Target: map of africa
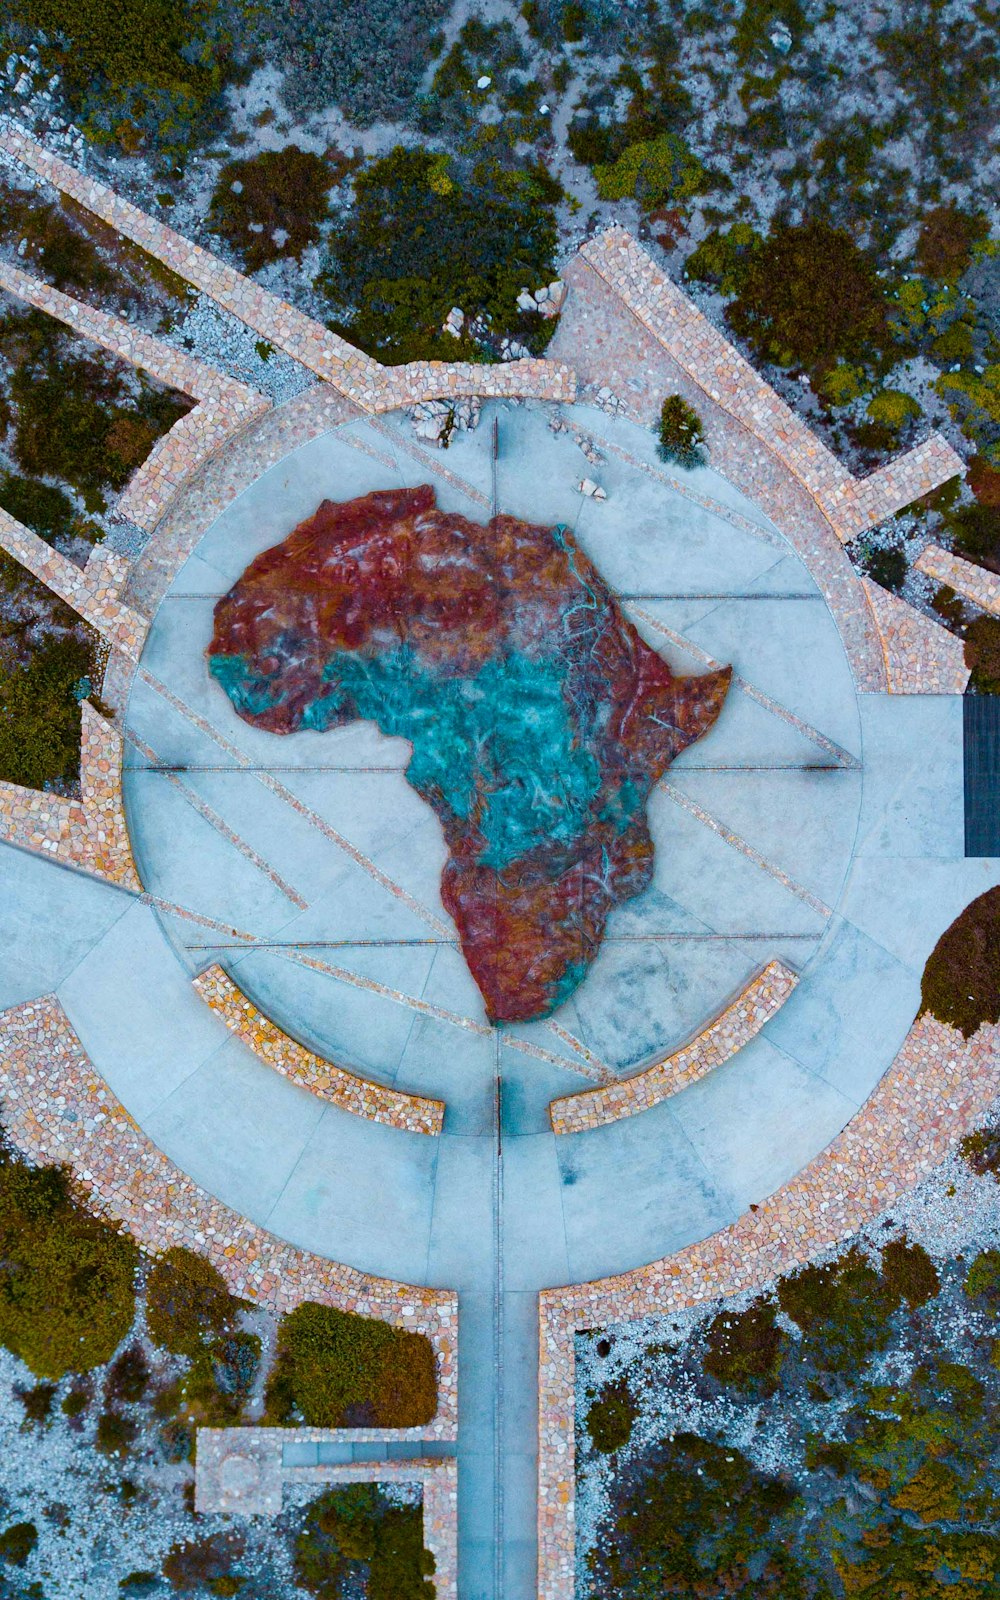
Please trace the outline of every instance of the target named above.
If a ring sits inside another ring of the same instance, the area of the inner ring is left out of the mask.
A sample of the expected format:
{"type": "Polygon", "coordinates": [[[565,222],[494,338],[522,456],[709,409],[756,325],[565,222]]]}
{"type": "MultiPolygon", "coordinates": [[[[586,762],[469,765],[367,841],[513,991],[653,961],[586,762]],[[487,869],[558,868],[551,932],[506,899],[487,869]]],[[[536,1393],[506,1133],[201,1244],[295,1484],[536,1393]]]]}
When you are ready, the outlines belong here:
{"type": "Polygon", "coordinates": [[[732,676],[728,666],[699,676],[676,676],[626,619],[602,577],[566,528],[537,526],[501,514],[485,525],[438,509],[432,486],[375,492],[342,504],[327,500],[284,541],[258,556],[217,605],[208,665],[242,719],[276,734],[328,730],[361,718],[413,744],[406,778],[440,819],[448,852],[440,889],[491,1021],[541,1019],[562,1004],[580,983],[600,946],[610,911],[651,883],[654,853],[645,810],[650,791],[677,754],[713,726],[732,676]]]}

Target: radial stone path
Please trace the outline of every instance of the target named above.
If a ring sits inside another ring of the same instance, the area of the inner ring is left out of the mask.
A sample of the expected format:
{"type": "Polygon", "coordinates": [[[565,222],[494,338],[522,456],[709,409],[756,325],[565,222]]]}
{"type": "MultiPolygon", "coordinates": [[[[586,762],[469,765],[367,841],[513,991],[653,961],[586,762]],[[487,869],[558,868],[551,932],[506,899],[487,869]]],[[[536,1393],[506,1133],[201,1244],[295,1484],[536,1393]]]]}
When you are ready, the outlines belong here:
{"type": "Polygon", "coordinates": [[[553,416],[537,405],[497,408],[499,456],[491,459],[492,415],[442,455],[414,452],[406,418],[347,422],[289,451],[209,526],[159,604],[125,710],[124,800],[144,900],[1,845],[0,1004],[55,991],[96,1069],[162,1151],[213,1194],[291,1243],[375,1274],[459,1291],[459,1593],[462,1600],[529,1600],[536,1592],[537,1292],[652,1262],[727,1225],[793,1175],[841,1130],[893,1059],[917,1008],[920,968],[935,938],[966,901],[1000,876],[997,863],[963,860],[961,696],[858,694],[837,628],[809,566],[756,506],[707,468],[674,483],[657,463],[648,431],[580,405],[553,416]],[[546,1021],[491,1028],[440,894],[446,850],[439,822],[404,779],[411,746],[364,723],[279,738],[240,720],[204,661],[216,603],[256,555],[282,539],[322,501],[431,481],[441,507],[486,522],[495,478],[499,509],[537,523],[569,526],[646,641],[678,671],[701,673],[732,662],[734,682],[714,728],[679,757],[647,802],[655,852],[651,887],[613,912],[601,951],[574,996],[546,1021]],[[550,1101],[631,1074],[697,1035],[772,960],[800,975],[783,1007],[727,1062],[641,1114],[557,1138],[547,1114],[550,1101]],[[348,1113],[269,1068],[202,1001],[191,978],[220,962],[262,1014],[314,1052],[378,1082],[446,1102],[441,1136],[404,1132],[348,1113]],[[582,498],[575,485],[596,469],[608,499],[582,498]],[[602,439],[599,468],[579,444],[602,439]]]}

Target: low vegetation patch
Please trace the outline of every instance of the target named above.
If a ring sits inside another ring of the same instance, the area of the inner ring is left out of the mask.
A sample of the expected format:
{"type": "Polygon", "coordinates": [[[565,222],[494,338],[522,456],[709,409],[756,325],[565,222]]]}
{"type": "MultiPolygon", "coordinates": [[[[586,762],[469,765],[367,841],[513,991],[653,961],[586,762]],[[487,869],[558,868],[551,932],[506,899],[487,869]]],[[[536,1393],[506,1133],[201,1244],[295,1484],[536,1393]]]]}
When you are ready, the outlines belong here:
{"type": "Polygon", "coordinates": [[[515,301],[522,288],[536,288],[553,280],[556,237],[554,206],[561,190],[540,166],[509,171],[484,159],[472,164],[422,150],[398,148],[359,171],[354,180],[356,205],[331,231],[326,265],[319,282],[334,309],[337,329],[369,353],[389,363],[428,358],[483,358],[475,343],[441,332],[450,309],[460,307],[468,319],[483,318],[483,331],[497,339],[510,334],[540,354],[553,330],[554,322],[519,310],[515,301]]]}
{"type": "Polygon", "coordinates": [[[926,963],[921,982],[921,1014],[927,1012],[958,1030],[969,1039],[982,1024],[1000,1022],[1000,888],[993,888],[973,900],[941,936],[926,963]]]}
{"type": "Polygon", "coordinates": [[[424,1335],[396,1328],[388,1323],[306,1301],[282,1318],[278,1331],[277,1357],[267,1388],[268,1419],[276,1424],[298,1420],[317,1427],[408,1427],[428,1424],[438,1409],[433,1346],[424,1335]]]}
{"type": "Polygon", "coordinates": [[[24,665],[0,666],[0,778],[34,790],[75,781],[79,771],[81,728],[80,700],[90,686],[89,674],[94,672],[92,647],[75,635],[46,638],[24,665]]]}
{"type": "Polygon", "coordinates": [[[375,1485],[361,1484],[326,1492],[308,1505],[294,1548],[294,1571],[298,1584],[323,1600],[338,1600],[362,1593],[370,1600],[433,1600],[436,1590],[431,1578],[436,1566],[433,1555],[424,1548],[422,1508],[389,1503],[375,1485]]]}
{"type": "Polygon", "coordinates": [[[291,145],[280,151],[264,151],[250,159],[228,162],[219,174],[208,214],[208,225],[238,252],[247,271],[254,272],[269,262],[286,256],[300,259],[304,250],[319,241],[321,224],[329,213],[328,191],[346,175],[349,163],[343,158],[335,166],[325,158],[291,145]]]}
{"type": "Polygon", "coordinates": [[[89,1213],[75,1200],[66,1168],[54,1167],[33,1168],[5,1151],[0,1162],[0,1341],[22,1359],[37,1377],[56,1381],[68,1372],[84,1372],[109,1360],[130,1327],[135,1311],[135,1276],[139,1253],[132,1239],[89,1213]]]}
{"type": "Polygon", "coordinates": [[[707,455],[701,420],[694,408],[677,393],[663,400],[657,431],[658,451],[664,461],[690,470],[705,463],[707,455]]]}

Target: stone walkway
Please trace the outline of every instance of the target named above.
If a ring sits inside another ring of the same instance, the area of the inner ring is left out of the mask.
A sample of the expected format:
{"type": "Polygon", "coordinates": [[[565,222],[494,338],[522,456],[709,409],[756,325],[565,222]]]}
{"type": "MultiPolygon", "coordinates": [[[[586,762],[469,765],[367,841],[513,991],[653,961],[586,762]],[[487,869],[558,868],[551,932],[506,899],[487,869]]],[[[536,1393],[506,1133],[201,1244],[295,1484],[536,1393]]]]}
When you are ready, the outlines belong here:
{"type": "Polygon", "coordinates": [[[928,545],[918,558],[916,564],[918,569],[973,603],[987,613],[1000,616],[1000,576],[989,571],[935,545],[928,545]]]}

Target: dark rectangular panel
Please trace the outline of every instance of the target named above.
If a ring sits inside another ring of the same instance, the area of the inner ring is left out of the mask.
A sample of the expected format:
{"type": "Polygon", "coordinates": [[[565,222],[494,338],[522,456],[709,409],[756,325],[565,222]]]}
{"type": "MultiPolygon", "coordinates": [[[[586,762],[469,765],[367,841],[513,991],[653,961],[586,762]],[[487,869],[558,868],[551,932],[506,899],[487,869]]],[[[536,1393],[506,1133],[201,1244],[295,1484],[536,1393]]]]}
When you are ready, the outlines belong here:
{"type": "Polygon", "coordinates": [[[1000,857],[1000,696],[966,694],[963,701],[965,820],[965,856],[970,857],[1000,857]]]}

